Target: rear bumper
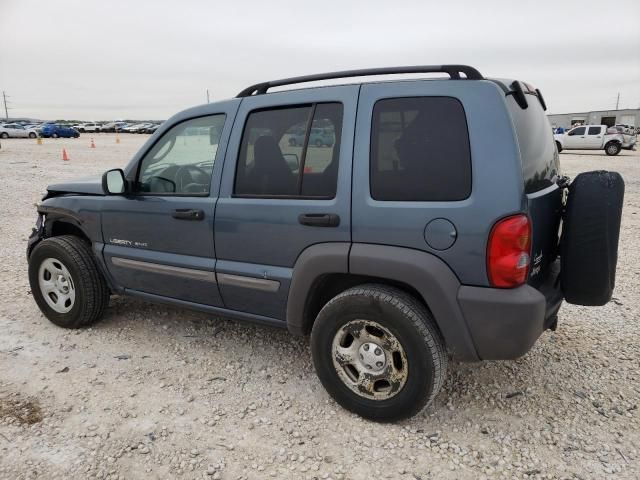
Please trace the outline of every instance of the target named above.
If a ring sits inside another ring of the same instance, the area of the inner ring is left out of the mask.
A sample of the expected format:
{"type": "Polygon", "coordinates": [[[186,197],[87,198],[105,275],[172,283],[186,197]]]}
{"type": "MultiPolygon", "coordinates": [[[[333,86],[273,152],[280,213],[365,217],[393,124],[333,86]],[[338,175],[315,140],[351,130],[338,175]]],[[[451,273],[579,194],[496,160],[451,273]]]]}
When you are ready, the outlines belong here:
{"type": "Polygon", "coordinates": [[[466,321],[479,357],[483,360],[504,360],[517,358],[528,352],[544,330],[555,326],[556,316],[563,299],[557,279],[559,271],[556,267],[544,285],[537,289],[527,285],[512,289],[500,289],[465,286],[461,286],[458,293],[458,301],[466,321]]]}

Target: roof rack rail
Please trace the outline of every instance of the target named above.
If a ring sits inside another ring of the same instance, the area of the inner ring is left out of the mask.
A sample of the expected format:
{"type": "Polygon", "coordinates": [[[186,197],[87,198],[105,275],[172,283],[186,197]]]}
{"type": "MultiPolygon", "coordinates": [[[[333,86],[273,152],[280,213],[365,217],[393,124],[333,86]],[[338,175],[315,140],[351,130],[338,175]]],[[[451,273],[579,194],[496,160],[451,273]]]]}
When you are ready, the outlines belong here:
{"type": "Polygon", "coordinates": [[[462,65],[429,65],[425,66],[412,66],[379,68],[351,70],[327,73],[295,77],[259,83],[246,88],[237,95],[237,98],[254,95],[265,94],[269,88],[301,83],[312,82],[332,79],[367,76],[421,73],[448,73],[451,79],[456,79],[481,80],[484,78],[479,71],[470,66],[462,65]],[[466,77],[461,77],[459,73],[463,73],[466,77]]]}

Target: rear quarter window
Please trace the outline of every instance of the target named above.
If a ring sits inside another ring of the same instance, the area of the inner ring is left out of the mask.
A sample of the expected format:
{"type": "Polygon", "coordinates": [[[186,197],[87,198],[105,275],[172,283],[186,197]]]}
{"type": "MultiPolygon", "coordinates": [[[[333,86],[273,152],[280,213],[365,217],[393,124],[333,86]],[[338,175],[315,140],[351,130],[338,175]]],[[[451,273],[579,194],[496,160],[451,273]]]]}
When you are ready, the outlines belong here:
{"type": "Polygon", "coordinates": [[[534,96],[530,96],[527,109],[522,109],[510,95],[507,99],[508,108],[514,124],[521,157],[525,194],[534,193],[550,186],[555,182],[560,173],[559,158],[550,124],[540,104],[534,96]]]}
{"type": "Polygon", "coordinates": [[[466,199],[471,194],[471,161],[468,130],[463,106],[457,99],[449,97],[408,97],[379,100],[375,105],[373,111],[370,153],[370,186],[372,199],[387,201],[454,201],[466,199]]]}

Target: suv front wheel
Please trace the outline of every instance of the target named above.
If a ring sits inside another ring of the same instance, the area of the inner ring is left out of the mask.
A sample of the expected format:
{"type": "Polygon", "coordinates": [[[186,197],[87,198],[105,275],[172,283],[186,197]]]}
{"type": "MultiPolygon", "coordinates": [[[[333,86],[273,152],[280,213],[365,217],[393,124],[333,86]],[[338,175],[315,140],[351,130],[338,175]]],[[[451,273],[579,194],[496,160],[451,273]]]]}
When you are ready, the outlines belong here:
{"type": "Polygon", "coordinates": [[[29,280],[32,293],[40,309],[51,322],[65,328],[78,328],[93,323],[101,316],[109,301],[109,289],[97,266],[89,245],[76,236],[67,235],[43,240],[34,249],[29,258],[29,280]]]}
{"type": "Polygon", "coordinates": [[[447,367],[447,356],[444,342],[427,308],[414,297],[399,289],[382,285],[371,284],[354,287],[336,296],[322,308],[314,324],[311,335],[311,346],[314,365],[321,382],[332,397],[343,407],[366,418],[381,421],[392,421],[413,416],[434,399],[444,381],[447,367]]]}

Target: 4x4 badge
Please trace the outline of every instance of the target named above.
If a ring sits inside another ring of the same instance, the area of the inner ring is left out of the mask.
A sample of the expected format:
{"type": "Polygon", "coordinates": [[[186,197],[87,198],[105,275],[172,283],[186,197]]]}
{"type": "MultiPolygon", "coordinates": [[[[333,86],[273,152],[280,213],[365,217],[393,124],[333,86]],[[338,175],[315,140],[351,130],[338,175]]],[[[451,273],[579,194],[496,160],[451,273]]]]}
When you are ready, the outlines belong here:
{"type": "Polygon", "coordinates": [[[148,248],[148,243],[146,242],[140,242],[122,239],[110,238],[109,241],[112,244],[127,246],[141,248],[148,248]]]}

